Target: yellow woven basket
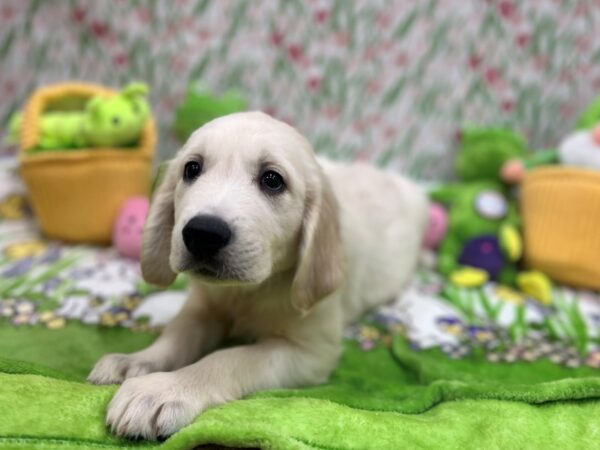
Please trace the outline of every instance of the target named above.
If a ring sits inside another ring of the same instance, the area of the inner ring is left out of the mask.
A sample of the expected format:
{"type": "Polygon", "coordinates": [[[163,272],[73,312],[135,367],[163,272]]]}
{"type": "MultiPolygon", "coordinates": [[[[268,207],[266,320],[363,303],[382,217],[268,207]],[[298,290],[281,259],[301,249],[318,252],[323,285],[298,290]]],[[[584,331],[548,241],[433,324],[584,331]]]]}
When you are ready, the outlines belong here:
{"type": "Polygon", "coordinates": [[[524,237],[524,253],[526,264],[530,267],[542,271],[557,281],[579,287],[600,290],[600,172],[582,169],[559,167],[545,167],[531,171],[525,178],[522,188],[522,199],[521,203],[524,237]]]}
{"type": "Polygon", "coordinates": [[[29,99],[24,109],[21,129],[19,159],[21,175],[28,189],[32,206],[43,232],[49,237],[71,242],[82,242],[96,244],[110,244],[113,224],[119,209],[127,198],[137,195],[148,195],[152,164],[156,139],[156,132],[153,120],[148,119],[136,149],[96,148],[59,151],[33,152],[39,139],[39,118],[44,110],[70,104],[81,107],[86,100],[95,95],[111,96],[116,92],[99,85],[80,83],[64,83],[38,89],[29,99]]]}

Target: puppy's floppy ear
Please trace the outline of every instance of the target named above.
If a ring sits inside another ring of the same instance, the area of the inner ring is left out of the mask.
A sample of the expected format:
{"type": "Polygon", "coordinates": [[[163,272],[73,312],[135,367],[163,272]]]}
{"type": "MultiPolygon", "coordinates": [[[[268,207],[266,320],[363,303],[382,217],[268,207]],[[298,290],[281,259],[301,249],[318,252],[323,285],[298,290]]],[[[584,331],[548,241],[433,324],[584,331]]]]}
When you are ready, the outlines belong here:
{"type": "Polygon", "coordinates": [[[163,179],[153,196],[143,232],[142,237],[141,268],[144,279],[151,284],[162,287],[166,287],[174,281],[176,274],[170,269],[169,260],[171,249],[172,232],[174,225],[174,193],[178,177],[171,161],[167,168],[163,179]]]}
{"type": "Polygon", "coordinates": [[[296,271],[292,285],[291,303],[296,309],[306,312],[319,300],[333,292],[339,285],[342,280],[344,272],[344,260],[338,214],[338,204],[331,187],[328,181],[320,170],[317,186],[309,186],[306,202],[302,227],[299,254],[296,271]]]}

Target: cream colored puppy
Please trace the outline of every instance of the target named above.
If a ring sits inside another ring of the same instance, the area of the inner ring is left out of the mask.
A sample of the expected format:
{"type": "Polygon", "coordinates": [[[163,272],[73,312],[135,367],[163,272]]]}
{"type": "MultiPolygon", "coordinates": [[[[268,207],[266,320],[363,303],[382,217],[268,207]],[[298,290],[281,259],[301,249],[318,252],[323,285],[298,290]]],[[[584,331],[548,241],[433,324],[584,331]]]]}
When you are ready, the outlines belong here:
{"type": "Polygon", "coordinates": [[[88,379],[98,384],[123,383],[108,407],[107,423],[117,435],[153,439],[170,435],[194,420],[205,409],[266,389],[300,386],[325,382],[339,359],[343,326],[368,309],[393,299],[407,283],[417,262],[426,221],[427,197],[410,181],[361,164],[345,165],[317,160],[308,141],[293,128],[262,113],[250,112],[221,117],[197,130],[169,165],[164,180],[153,199],[143,236],[142,271],[147,282],[167,287],[181,271],[190,276],[189,301],[152,346],[136,353],[108,355],[99,360],[88,379]],[[249,344],[214,351],[226,337],[244,336],[249,344]]]}

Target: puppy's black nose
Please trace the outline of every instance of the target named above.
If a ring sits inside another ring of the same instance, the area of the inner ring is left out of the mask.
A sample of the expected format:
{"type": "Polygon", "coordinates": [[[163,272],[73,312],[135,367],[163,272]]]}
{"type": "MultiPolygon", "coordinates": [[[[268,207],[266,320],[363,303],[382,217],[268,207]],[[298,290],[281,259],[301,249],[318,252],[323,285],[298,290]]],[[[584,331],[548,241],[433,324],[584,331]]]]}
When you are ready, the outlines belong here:
{"type": "Polygon", "coordinates": [[[182,230],[183,240],[188,251],[198,260],[206,260],[215,255],[221,249],[227,245],[231,238],[232,234],[230,229],[226,222],[216,216],[204,215],[200,215],[189,220],[182,230]]]}

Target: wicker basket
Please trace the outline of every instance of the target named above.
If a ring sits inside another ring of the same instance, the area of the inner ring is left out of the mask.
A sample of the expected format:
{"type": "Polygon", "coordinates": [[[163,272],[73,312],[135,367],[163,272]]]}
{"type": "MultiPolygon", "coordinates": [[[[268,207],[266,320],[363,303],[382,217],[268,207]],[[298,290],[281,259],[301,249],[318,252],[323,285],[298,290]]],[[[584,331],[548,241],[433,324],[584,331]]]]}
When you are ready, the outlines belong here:
{"type": "Polygon", "coordinates": [[[600,289],[600,172],[582,169],[558,167],[540,168],[532,171],[525,178],[522,189],[522,212],[524,236],[524,253],[526,264],[545,273],[557,281],[583,288],[600,289]]]}
{"type": "Polygon", "coordinates": [[[79,83],[63,83],[39,89],[29,99],[24,110],[21,129],[19,159],[21,175],[28,189],[32,205],[43,232],[49,237],[71,242],[81,242],[97,244],[110,244],[113,224],[119,209],[125,200],[132,196],[148,194],[156,137],[153,119],[148,119],[137,147],[132,149],[96,148],[58,151],[33,152],[39,139],[39,118],[43,111],[61,104],[69,103],[82,105],[89,98],[95,95],[111,96],[116,92],[98,85],[79,83]]]}

